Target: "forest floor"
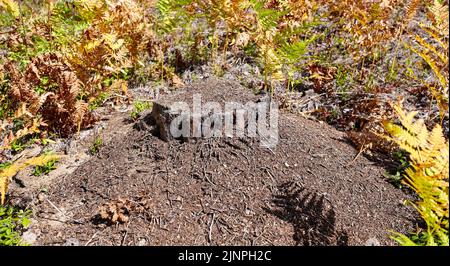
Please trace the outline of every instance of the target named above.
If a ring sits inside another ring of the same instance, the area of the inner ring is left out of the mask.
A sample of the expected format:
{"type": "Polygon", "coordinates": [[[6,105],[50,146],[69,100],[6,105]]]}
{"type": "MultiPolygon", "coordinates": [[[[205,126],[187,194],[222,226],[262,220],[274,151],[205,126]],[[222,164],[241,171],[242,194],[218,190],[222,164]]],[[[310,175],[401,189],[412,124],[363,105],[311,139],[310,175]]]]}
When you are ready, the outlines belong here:
{"type": "MultiPolygon", "coordinates": [[[[151,129],[155,126],[149,117],[149,110],[134,122],[130,117],[130,109],[114,110],[105,107],[102,121],[93,128],[81,132],[75,137],[53,144],[53,150],[66,153],[56,169],[45,177],[33,177],[24,171],[16,176],[10,189],[16,205],[27,206],[33,210],[32,225],[23,235],[24,240],[35,245],[395,245],[389,237],[389,231],[406,233],[414,229],[419,221],[413,209],[403,204],[406,199],[412,200],[412,194],[392,186],[384,176],[389,166],[382,158],[367,158],[351,145],[346,135],[325,123],[315,121],[281,110],[279,120],[279,142],[275,149],[262,148],[254,138],[221,138],[162,141],[151,129]],[[99,136],[103,141],[98,153],[94,154],[88,150],[99,136]]],[[[228,87],[233,87],[235,97],[244,99],[253,97],[251,91],[231,81],[206,79],[197,82],[195,92],[213,93],[212,85],[226,92],[228,87]]],[[[33,149],[28,149],[29,156],[33,156],[33,149]]]]}

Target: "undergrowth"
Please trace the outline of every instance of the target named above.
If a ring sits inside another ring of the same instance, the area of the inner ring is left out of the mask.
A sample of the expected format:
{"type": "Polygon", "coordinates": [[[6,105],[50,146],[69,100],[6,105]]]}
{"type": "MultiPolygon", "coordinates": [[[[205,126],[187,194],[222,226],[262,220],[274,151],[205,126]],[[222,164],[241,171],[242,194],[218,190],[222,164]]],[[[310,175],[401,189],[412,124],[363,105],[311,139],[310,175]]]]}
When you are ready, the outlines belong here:
{"type": "Polygon", "coordinates": [[[31,212],[28,210],[25,211],[11,206],[0,206],[0,246],[20,246],[27,245],[27,243],[24,243],[20,235],[20,233],[23,229],[28,227],[31,224],[29,219],[31,212]]]}
{"type": "MultiPolygon", "coordinates": [[[[12,142],[30,134],[45,135],[48,130],[66,136],[91,125],[98,119],[92,112],[105,102],[113,98],[115,104],[132,102],[128,87],[128,80],[143,81],[150,79],[163,80],[176,87],[185,85],[178,75],[183,71],[196,65],[212,62],[215,73],[221,76],[228,66],[229,56],[251,58],[261,67],[264,81],[262,89],[273,91],[277,84],[284,84],[285,90],[293,90],[306,80],[313,82],[315,90],[331,97],[338,95],[343,108],[351,101],[355,112],[344,115],[338,109],[334,121],[356,125],[355,129],[362,132],[381,130],[376,125],[392,112],[382,94],[390,91],[376,85],[384,79],[375,73],[378,65],[388,68],[392,80],[408,77],[428,88],[431,102],[436,102],[440,112],[440,122],[448,116],[448,20],[448,6],[441,1],[396,0],[380,1],[347,0],[343,1],[317,0],[310,1],[274,0],[164,0],[152,1],[130,0],[76,0],[70,3],[63,1],[25,1],[3,0],[1,6],[2,32],[6,32],[0,43],[2,49],[0,87],[2,92],[0,118],[2,122],[2,149],[10,149],[12,142]],[[401,65],[395,55],[405,48],[416,54],[428,65],[428,69],[419,66],[401,65]],[[326,89],[326,84],[335,79],[343,90],[337,92],[326,89]],[[350,58],[350,65],[335,63],[335,54],[350,58]],[[13,120],[22,120],[22,131],[13,131],[13,120]],[[396,52],[388,62],[383,61],[391,49],[396,52]],[[417,16],[419,9],[427,9],[426,18],[417,16]],[[351,77],[341,79],[344,72],[352,73],[351,77]],[[434,75],[435,80],[427,79],[428,74],[434,75]],[[317,49],[319,45],[328,47],[317,49]]],[[[315,110],[319,117],[334,110],[315,110]]]]}

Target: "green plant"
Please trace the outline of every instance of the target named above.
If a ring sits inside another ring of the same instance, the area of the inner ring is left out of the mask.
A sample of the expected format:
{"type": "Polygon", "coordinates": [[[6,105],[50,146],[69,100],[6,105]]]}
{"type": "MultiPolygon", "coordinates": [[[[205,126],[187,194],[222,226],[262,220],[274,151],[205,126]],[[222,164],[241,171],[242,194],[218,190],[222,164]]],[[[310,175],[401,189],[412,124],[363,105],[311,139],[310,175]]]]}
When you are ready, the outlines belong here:
{"type": "Polygon", "coordinates": [[[21,140],[22,139],[15,139],[11,144],[11,150],[15,152],[19,152],[23,150],[24,150],[25,147],[21,140]]]}
{"type": "Polygon", "coordinates": [[[56,169],[56,164],[57,160],[51,160],[42,165],[36,165],[32,174],[35,176],[39,176],[47,174],[56,169]]]}
{"type": "Polygon", "coordinates": [[[158,12],[157,15],[157,25],[158,25],[157,29],[158,33],[163,34],[167,34],[173,31],[177,26],[180,27],[179,23],[183,23],[190,18],[187,13],[185,7],[193,2],[193,0],[158,0],[155,6],[158,12]]]}
{"type": "Polygon", "coordinates": [[[0,170],[3,169],[4,169],[10,166],[12,164],[9,162],[5,162],[7,163],[1,163],[0,166],[0,170]]]}
{"type": "Polygon", "coordinates": [[[408,152],[411,166],[405,171],[404,179],[403,183],[413,189],[421,199],[419,202],[411,203],[420,214],[425,222],[427,227],[425,231],[419,231],[412,236],[408,236],[398,233],[393,233],[393,238],[402,245],[449,245],[449,178],[449,145],[443,135],[441,126],[437,124],[430,133],[424,124],[423,120],[414,121],[417,112],[405,113],[402,109],[402,105],[398,104],[393,106],[401,124],[399,125],[387,121],[384,125],[385,130],[389,133],[388,139],[393,141],[402,149],[408,152]]]}
{"type": "Polygon", "coordinates": [[[335,78],[336,84],[338,88],[343,90],[346,91],[346,87],[348,86],[349,80],[349,74],[347,70],[340,66],[337,69],[336,75],[335,78]]]}
{"type": "Polygon", "coordinates": [[[393,157],[396,162],[398,162],[398,166],[392,171],[385,173],[385,175],[388,179],[390,183],[399,188],[402,188],[402,181],[405,174],[406,169],[410,168],[410,163],[408,159],[408,154],[403,150],[398,150],[394,152],[393,153],[393,157]]]}
{"type": "Polygon", "coordinates": [[[101,136],[97,136],[94,141],[90,148],[89,149],[90,153],[93,154],[93,155],[98,153],[100,149],[103,145],[103,138],[101,136]]]}
{"type": "Polygon", "coordinates": [[[102,92],[95,98],[93,98],[89,104],[89,110],[93,111],[94,110],[98,108],[103,105],[103,104],[107,99],[110,95],[110,93],[106,92],[102,92]]]}
{"type": "Polygon", "coordinates": [[[134,120],[136,120],[139,116],[140,113],[146,110],[148,110],[152,108],[153,104],[152,102],[146,101],[135,101],[133,105],[133,109],[131,113],[130,112],[130,117],[134,120]]]}
{"type": "Polygon", "coordinates": [[[0,246],[22,246],[27,244],[23,242],[20,236],[20,231],[29,226],[31,222],[30,222],[29,218],[31,214],[31,210],[22,210],[15,207],[9,206],[0,206],[0,246]]]}

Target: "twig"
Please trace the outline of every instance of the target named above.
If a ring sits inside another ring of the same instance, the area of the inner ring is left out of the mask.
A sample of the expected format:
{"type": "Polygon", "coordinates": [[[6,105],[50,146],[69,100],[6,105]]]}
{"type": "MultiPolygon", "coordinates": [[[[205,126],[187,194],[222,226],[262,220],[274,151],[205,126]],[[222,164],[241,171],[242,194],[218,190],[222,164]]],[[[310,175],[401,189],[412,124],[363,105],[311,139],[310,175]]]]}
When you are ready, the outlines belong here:
{"type": "Polygon", "coordinates": [[[128,234],[128,229],[131,222],[131,216],[130,219],[127,225],[125,232],[125,234],[121,242],[120,246],[124,246],[123,245],[128,234]]]}
{"type": "Polygon", "coordinates": [[[322,157],[321,158],[326,156],[328,154],[314,154],[310,152],[313,150],[309,149],[308,152],[308,154],[314,158],[318,157],[322,157]]]}
{"type": "Polygon", "coordinates": [[[12,29],[0,32],[0,35],[7,34],[8,34],[15,31],[17,29],[14,28],[12,29]]]}
{"type": "Polygon", "coordinates": [[[354,158],[353,160],[346,164],[348,165],[345,166],[348,166],[354,163],[359,157],[366,149],[364,145],[362,145],[358,153],[354,158]]]}
{"type": "MultiPolygon", "coordinates": [[[[270,148],[269,144],[261,146],[265,148],[266,148],[274,155],[276,155],[274,151],[270,148]]],[[[260,136],[264,141],[268,141],[268,138],[265,137],[261,135],[260,136]]]]}
{"type": "Polygon", "coordinates": [[[54,208],[65,217],[65,216],[64,212],[63,212],[54,204],[47,198],[46,197],[46,201],[54,208]]]}
{"type": "Polygon", "coordinates": [[[166,195],[168,202],[169,200],[169,204],[171,208],[172,209],[173,209],[172,200],[170,199],[169,192],[170,191],[166,190],[166,195]]]}
{"type": "Polygon", "coordinates": [[[208,240],[211,244],[212,238],[212,230],[214,222],[215,217],[215,213],[213,213],[212,216],[211,222],[209,227],[208,236],[208,240]]]}
{"type": "Polygon", "coordinates": [[[102,232],[103,231],[98,231],[89,239],[90,240],[86,242],[85,246],[88,246],[91,242],[98,234],[102,232]]]}
{"type": "Polygon", "coordinates": [[[47,220],[54,221],[62,223],[67,223],[67,221],[65,221],[58,219],[48,217],[40,216],[42,215],[37,215],[37,217],[43,219],[47,220]]]}

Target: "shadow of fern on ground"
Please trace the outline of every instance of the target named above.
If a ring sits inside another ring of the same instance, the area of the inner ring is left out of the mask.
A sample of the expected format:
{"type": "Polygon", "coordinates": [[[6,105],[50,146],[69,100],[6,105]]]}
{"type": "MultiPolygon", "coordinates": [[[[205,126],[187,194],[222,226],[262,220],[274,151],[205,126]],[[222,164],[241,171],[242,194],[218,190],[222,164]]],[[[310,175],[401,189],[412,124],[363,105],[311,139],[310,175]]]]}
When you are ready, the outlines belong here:
{"type": "Polygon", "coordinates": [[[278,187],[280,194],[274,196],[272,201],[273,205],[272,209],[265,208],[265,211],[279,218],[292,224],[294,229],[293,239],[295,240],[297,245],[312,246],[343,245],[347,245],[348,239],[347,232],[336,230],[335,225],[335,213],[332,206],[326,200],[324,196],[320,196],[315,192],[309,192],[296,183],[286,183],[278,187]]]}

